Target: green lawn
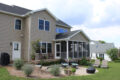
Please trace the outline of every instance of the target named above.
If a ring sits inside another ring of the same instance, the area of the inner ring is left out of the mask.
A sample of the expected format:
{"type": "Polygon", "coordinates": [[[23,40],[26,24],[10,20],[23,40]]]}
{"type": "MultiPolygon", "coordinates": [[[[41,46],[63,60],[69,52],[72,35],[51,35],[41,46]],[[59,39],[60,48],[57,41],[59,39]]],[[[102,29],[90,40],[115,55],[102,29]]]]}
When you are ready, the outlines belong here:
{"type": "Polygon", "coordinates": [[[109,63],[110,68],[108,69],[99,69],[101,68],[97,69],[100,71],[94,75],[84,76],[72,76],[63,78],[53,79],[34,79],[20,78],[12,76],[11,77],[5,68],[0,68],[0,80],[120,80],[120,63],[116,63],[110,62],[112,63],[109,63]]]}

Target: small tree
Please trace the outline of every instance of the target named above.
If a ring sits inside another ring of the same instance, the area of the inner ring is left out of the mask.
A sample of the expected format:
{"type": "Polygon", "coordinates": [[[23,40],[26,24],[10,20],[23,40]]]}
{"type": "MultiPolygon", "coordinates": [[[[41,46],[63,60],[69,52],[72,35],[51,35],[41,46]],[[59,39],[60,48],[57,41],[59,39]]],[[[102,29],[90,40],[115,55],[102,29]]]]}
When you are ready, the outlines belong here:
{"type": "Polygon", "coordinates": [[[34,59],[35,59],[35,53],[40,53],[40,40],[36,40],[38,41],[32,41],[32,51],[31,58],[34,59]]]}
{"type": "Polygon", "coordinates": [[[101,44],[105,44],[106,42],[102,40],[99,40],[99,41],[101,44]]]}
{"type": "Polygon", "coordinates": [[[107,50],[107,54],[109,55],[112,60],[114,60],[118,59],[118,49],[117,48],[113,48],[109,50],[107,50]]]}

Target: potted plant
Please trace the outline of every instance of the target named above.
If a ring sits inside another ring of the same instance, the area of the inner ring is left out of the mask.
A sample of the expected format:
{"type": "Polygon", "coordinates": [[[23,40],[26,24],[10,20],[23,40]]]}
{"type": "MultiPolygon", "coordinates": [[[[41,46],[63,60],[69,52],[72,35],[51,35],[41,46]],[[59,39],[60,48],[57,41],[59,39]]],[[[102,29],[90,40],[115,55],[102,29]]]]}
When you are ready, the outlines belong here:
{"type": "Polygon", "coordinates": [[[75,74],[76,70],[76,68],[71,68],[71,71],[73,75],[75,74]]]}
{"type": "Polygon", "coordinates": [[[35,60],[35,55],[33,53],[31,56],[32,61],[33,60],[35,60]]]}
{"type": "Polygon", "coordinates": [[[70,76],[72,73],[71,69],[69,68],[65,68],[64,70],[65,74],[70,76]]]}

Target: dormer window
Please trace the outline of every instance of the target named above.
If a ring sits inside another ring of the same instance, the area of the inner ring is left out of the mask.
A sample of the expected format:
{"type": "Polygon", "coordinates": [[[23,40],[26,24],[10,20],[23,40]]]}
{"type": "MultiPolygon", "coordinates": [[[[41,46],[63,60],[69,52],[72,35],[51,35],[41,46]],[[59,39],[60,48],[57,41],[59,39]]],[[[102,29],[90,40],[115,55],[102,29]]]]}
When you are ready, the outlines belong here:
{"type": "Polygon", "coordinates": [[[49,31],[50,27],[50,25],[49,21],[47,21],[39,19],[39,30],[42,30],[49,31]]]}
{"type": "Polygon", "coordinates": [[[21,30],[21,20],[20,19],[16,19],[15,22],[15,30],[21,30]]]}

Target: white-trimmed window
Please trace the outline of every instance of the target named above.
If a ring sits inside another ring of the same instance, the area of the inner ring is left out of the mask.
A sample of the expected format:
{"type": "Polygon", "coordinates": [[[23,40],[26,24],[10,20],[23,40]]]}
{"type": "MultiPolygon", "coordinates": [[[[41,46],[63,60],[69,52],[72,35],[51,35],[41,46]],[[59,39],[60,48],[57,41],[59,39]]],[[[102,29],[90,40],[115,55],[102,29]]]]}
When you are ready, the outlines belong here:
{"type": "Polygon", "coordinates": [[[21,30],[22,23],[21,19],[16,19],[15,22],[15,30],[21,30]]]}
{"type": "Polygon", "coordinates": [[[43,30],[48,31],[50,30],[50,22],[48,21],[39,19],[39,30],[43,30]]]}
{"type": "Polygon", "coordinates": [[[52,53],[52,44],[48,42],[40,42],[41,52],[41,53],[45,54],[43,53],[52,53]]]}
{"type": "Polygon", "coordinates": [[[101,58],[104,58],[104,54],[99,54],[100,59],[101,58]]]}
{"type": "Polygon", "coordinates": [[[67,29],[56,27],[56,33],[63,33],[68,32],[67,29]]]}

